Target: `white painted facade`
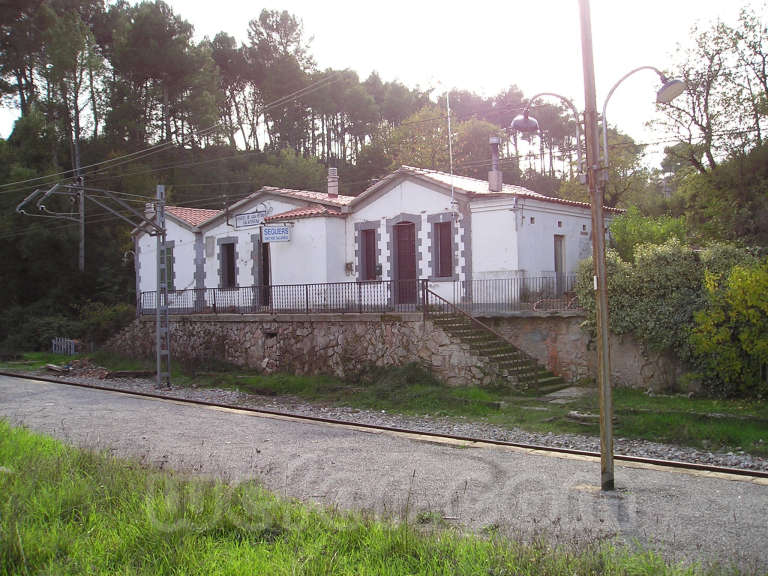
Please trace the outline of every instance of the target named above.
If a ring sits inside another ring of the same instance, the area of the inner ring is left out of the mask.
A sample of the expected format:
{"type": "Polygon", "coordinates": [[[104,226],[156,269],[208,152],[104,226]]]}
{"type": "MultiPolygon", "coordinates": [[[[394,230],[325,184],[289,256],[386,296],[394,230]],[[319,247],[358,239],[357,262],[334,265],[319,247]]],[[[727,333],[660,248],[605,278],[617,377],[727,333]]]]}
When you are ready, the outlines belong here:
{"type": "MultiPolygon", "coordinates": [[[[176,290],[211,288],[240,288],[264,285],[276,286],[365,281],[362,231],[373,231],[375,238],[375,281],[399,280],[403,269],[398,263],[397,235],[409,228],[416,241],[408,253],[415,259],[415,280],[429,279],[431,289],[448,299],[468,296],[467,281],[490,281],[521,278],[551,277],[575,273],[579,261],[591,254],[591,217],[589,205],[544,197],[521,187],[505,186],[498,192],[489,192],[487,182],[425,170],[403,167],[356,197],[330,196],[323,193],[264,188],[221,213],[194,224],[175,218],[168,218],[168,241],[173,243],[173,286],[176,290]],[[236,227],[237,216],[257,211],[267,215],[266,224],[290,227],[290,241],[262,244],[259,226],[236,227]],[[450,228],[450,274],[437,277],[437,224],[441,233],[450,228]],[[227,280],[224,268],[225,251],[234,256],[234,279],[227,280]]],[[[140,229],[136,233],[137,255],[137,288],[142,292],[156,290],[155,238],[140,229]]],[[[176,209],[189,211],[191,221],[200,215],[189,209],[176,209]]],[[[612,215],[606,212],[606,224],[612,215]]]]}

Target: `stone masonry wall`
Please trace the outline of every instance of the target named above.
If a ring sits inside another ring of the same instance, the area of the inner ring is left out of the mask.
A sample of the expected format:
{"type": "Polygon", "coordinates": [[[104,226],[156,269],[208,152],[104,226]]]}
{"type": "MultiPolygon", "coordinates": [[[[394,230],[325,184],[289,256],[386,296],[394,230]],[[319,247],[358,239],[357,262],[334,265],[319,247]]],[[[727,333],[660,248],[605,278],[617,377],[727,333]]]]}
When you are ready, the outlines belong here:
{"type": "MultiPolygon", "coordinates": [[[[596,344],[591,337],[581,326],[586,318],[580,313],[564,312],[557,314],[544,314],[499,318],[482,318],[484,322],[506,337],[511,343],[532,356],[554,373],[569,381],[575,382],[583,378],[594,378],[596,373],[596,344]]],[[[610,344],[612,381],[613,385],[658,390],[672,389],[676,386],[686,367],[672,355],[650,351],[632,335],[612,335],[610,344]]]]}
{"type": "MultiPolygon", "coordinates": [[[[419,363],[450,385],[487,384],[498,376],[494,366],[470,353],[468,346],[435,326],[432,322],[424,322],[420,314],[390,315],[372,314],[270,317],[233,315],[170,317],[172,359],[196,362],[213,359],[244,367],[260,369],[268,373],[282,371],[300,374],[327,373],[342,377],[350,377],[371,366],[392,366],[415,362],[419,363]]],[[[107,348],[122,354],[137,357],[151,357],[154,353],[155,319],[147,317],[136,321],[108,343],[107,348]]]]}
{"type": "MultiPolygon", "coordinates": [[[[210,315],[170,317],[172,358],[188,361],[217,360],[244,367],[261,369],[266,372],[285,371],[299,374],[328,373],[343,377],[353,376],[369,366],[387,366],[418,362],[450,385],[482,384],[491,382],[498,376],[491,365],[471,353],[466,345],[429,322],[424,322],[420,314],[385,315],[381,314],[310,315],[289,315],[272,317],[240,315],[210,315]]],[[[546,314],[482,319],[516,346],[532,356],[554,373],[572,382],[595,376],[596,351],[589,335],[580,328],[584,316],[572,314],[546,314]]],[[[631,337],[612,337],[611,344],[613,385],[659,389],[673,388],[684,368],[671,357],[650,353],[631,337]]],[[[146,317],[136,321],[106,345],[116,352],[135,357],[152,357],[154,353],[154,318],[146,317]]]]}

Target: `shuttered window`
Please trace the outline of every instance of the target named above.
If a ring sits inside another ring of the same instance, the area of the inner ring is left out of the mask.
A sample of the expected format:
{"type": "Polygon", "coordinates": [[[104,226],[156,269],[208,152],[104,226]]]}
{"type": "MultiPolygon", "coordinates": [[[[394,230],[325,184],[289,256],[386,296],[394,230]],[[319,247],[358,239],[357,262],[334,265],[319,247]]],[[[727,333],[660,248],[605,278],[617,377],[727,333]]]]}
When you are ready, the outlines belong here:
{"type": "Polygon", "coordinates": [[[221,279],[221,288],[236,288],[235,244],[233,243],[226,243],[220,245],[221,255],[221,270],[222,274],[221,279]]]}
{"type": "Polygon", "coordinates": [[[370,280],[375,280],[377,276],[376,271],[377,263],[376,230],[373,229],[361,230],[362,256],[362,262],[361,279],[365,281],[370,280]]]}
{"type": "Polygon", "coordinates": [[[434,231],[434,249],[436,250],[435,265],[435,277],[451,277],[453,274],[453,249],[452,226],[451,222],[434,223],[433,233],[434,231]]]}

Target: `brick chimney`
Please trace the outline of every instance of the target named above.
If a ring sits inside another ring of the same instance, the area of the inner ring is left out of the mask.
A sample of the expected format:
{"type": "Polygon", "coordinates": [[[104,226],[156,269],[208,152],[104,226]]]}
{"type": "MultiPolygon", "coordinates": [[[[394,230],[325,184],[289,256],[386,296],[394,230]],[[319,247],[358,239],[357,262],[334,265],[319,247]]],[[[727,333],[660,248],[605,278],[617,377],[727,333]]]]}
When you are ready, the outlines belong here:
{"type": "Polygon", "coordinates": [[[338,198],[338,181],[337,168],[333,167],[328,169],[327,194],[329,198],[338,198]]]}
{"type": "Polygon", "coordinates": [[[502,173],[499,168],[499,149],[500,139],[496,136],[491,136],[489,140],[491,151],[492,160],[491,169],[488,174],[489,191],[494,192],[501,192],[503,183],[502,173]]]}

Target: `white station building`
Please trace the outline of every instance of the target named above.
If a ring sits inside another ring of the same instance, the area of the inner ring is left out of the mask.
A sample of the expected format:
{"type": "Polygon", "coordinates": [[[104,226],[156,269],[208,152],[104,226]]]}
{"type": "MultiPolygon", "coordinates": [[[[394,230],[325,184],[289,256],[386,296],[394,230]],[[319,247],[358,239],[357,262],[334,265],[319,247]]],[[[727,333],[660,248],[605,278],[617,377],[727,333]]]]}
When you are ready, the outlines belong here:
{"type": "MultiPolygon", "coordinates": [[[[166,207],[170,306],[190,305],[188,294],[195,293],[210,306],[208,290],[232,291],[269,286],[326,285],[330,283],[393,283],[398,286],[395,297],[400,304],[415,301],[417,281],[428,280],[430,289],[446,298],[466,298],[473,289],[477,300],[484,282],[517,279],[550,278],[556,282],[575,271],[579,261],[591,255],[591,213],[589,204],[545,196],[522,187],[502,183],[499,171],[492,171],[487,181],[418,168],[403,166],[355,197],[339,195],[336,169],[329,169],[327,192],[264,187],[223,211],[170,206],[166,207]]],[[[156,240],[147,228],[134,229],[137,293],[156,291],[156,240]]],[[[605,208],[606,224],[620,209],[605,208]]]]}

